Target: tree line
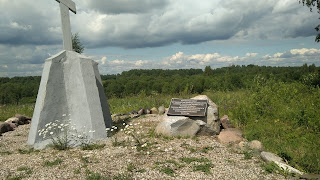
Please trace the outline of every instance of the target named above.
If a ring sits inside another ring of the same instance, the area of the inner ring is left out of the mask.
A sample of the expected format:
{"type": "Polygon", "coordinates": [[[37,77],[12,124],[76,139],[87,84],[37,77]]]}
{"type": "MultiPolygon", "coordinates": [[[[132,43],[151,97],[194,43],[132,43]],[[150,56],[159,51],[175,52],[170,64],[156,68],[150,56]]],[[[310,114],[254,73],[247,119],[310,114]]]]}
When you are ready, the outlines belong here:
{"type": "MultiPolygon", "coordinates": [[[[304,64],[303,66],[297,67],[277,67],[250,65],[244,66],[232,66],[214,69],[207,65],[204,70],[200,69],[186,69],[170,70],[154,69],[150,70],[136,69],[122,72],[121,74],[101,75],[102,80],[105,91],[108,98],[119,98],[129,96],[134,96],[142,93],[146,95],[159,94],[188,94],[192,93],[199,94],[207,90],[216,91],[231,91],[239,89],[244,89],[251,88],[256,85],[254,80],[256,76],[262,76],[267,79],[274,79],[283,82],[299,82],[310,86],[315,87],[320,85],[320,67],[316,67],[314,64],[310,65],[304,64]]],[[[0,104],[19,104],[34,103],[36,99],[41,77],[37,76],[31,76],[29,77],[15,77],[11,78],[5,77],[0,78],[0,104]]]]}

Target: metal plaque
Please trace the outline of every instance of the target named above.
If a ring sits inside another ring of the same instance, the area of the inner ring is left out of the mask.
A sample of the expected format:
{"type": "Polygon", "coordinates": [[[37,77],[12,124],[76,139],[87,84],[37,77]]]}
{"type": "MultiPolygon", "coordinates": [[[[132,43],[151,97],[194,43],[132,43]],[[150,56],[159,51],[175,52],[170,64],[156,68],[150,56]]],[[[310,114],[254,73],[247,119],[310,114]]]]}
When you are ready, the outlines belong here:
{"type": "Polygon", "coordinates": [[[208,104],[208,101],[206,100],[192,99],[181,99],[173,98],[171,101],[169,109],[167,115],[176,116],[197,116],[202,117],[206,115],[207,108],[208,104]]]}

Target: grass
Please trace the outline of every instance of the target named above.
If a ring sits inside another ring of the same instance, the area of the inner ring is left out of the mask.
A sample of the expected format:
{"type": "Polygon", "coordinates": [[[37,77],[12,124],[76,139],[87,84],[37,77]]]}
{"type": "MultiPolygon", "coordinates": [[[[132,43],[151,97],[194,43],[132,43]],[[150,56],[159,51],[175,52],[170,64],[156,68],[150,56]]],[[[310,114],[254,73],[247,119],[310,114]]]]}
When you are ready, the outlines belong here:
{"type": "Polygon", "coordinates": [[[210,169],[214,167],[215,166],[211,163],[207,163],[205,164],[195,165],[193,168],[194,171],[201,171],[205,173],[206,174],[211,174],[211,173],[210,169]]]}
{"type": "Polygon", "coordinates": [[[32,117],[34,108],[33,105],[25,104],[27,105],[9,105],[1,106],[0,109],[0,121],[6,121],[7,119],[15,116],[15,114],[22,114],[27,116],[32,117]]]}
{"type": "Polygon", "coordinates": [[[59,159],[57,159],[53,161],[45,161],[44,164],[45,167],[51,167],[62,163],[64,161],[62,160],[58,158],[59,159]]]}
{"type": "Polygon", "coordinates": [[[180,161],[184,162],[188,164],[192,163],[193,162],[199,162],[200,163],[205,162],[209,162],[209,159],[205,158],[201,158],[189,157],[183,157],[179,159],[181,160],[180,161]]]}
{"type": "Polygon", "coordinates": [[[234,125],[243,130],[245,138],[249,140],[259,140],[264,146],[265,150],[275,153],[287,160],[290,165],[300,170],[311,173],[320,174],[320,143],[319,139],[320,135],[320,88],[313,88],[297,83],[283,83],[270,80],[263,83],[259,82],[256,87],[251,89],[226,92],[209,92],[205,93],[219,106],[220,117],[227,114],[234,125]]]}

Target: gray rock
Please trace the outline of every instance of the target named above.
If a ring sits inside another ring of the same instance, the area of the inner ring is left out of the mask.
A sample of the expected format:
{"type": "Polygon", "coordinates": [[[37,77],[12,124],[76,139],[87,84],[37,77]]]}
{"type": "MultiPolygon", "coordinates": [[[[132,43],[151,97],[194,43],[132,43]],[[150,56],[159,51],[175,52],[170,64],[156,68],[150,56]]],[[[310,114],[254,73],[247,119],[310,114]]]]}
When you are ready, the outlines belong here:
{"type": "Polygon", "coordinates": [[[206,131],[211,135],[216,135],[220,133],[220,126],[221,124],[219,119],[218,106],[209,98],[205,95],[201,95],[197,96],[190,99],[203,99],[208,100],[208,102],[207,115],[204,117],[191,117],[191,119],[197,120],[201,120],[205,122],[206,124],[205,126],[207,130],[206,131]]]}
{"type": "Polygon", "coordinates": [[[320,175],[318,174],[303,174],[305,175],[301,175],[300,174],[299,179],[312,180],[320,180],[320,175]]]}
{"type": "Polygon", "coordinates": [[[260,155],[263,160],[267,162],[273,162],[271,161],[276,162],[283,162],[282,158],[272,153],[268,152],[262,151],[260,155]]]}
{"type": "Polygon", "coordinates": [[[261,142],[257,140],[254,140],[248,143],[249,148],[254,150],[263,151],[264,147],[263,149],[263,146],[261,142]]]}
{"type": "Polygon", "coordinates": [[[200,126],[193,120],[190,119],[190,118],[182,116],[170,116],[164,115],[163,119],[157,126],[155,130],[155,131],[157,134],[161,134],[167,136],[187,136],[194,137],[199,130],[200,130],[200,126]]]}
{"type": "Polygon", "coordinates": [[[218,141],[223,144],[237,144],[241,142],[242,141],[243,141],[242,133],[239,129],[233,128],[228,128],[230,129],[226,129],[222,130],[218,136],[218,141]]]}
{"type": "Polygon", "coordinates": [[[138,115],[140,116],[144,114],[144,109],[140,108],[138,111],[138,115]]]}
{"type": "Polygon", "coordinates": [[[9,131],[13,131],[14,130],[10,125],[9,123],[4,122],[0,122],[0,135],[9,131]]]}
{"type": "Polygon", "coordinates": [[[273,162],[278,165],[278,166],[284,170],[289,172],[290,173],[298,174],[301,175],[304,173],[300,171],[284,163],[284,162],[281,157],[278,156],[272,153],[263,151],[260,155],[263,160],[267,162],[273,162]]]}
{"type": "Polygon", "coordinates": [[[13,123],[18,125],[19,118],[15,117],[12,117],[8,119],[4,122],[9,123],[13,123]]]}
{"type": "Polygon", "coordinates": [[[144,109],[144,114],[151,114],[151,110],[149,108],[145,108],[147,109],[144,109]]]}
{"type": "Polygon", "coordinates": [[[154,107],[151,109],[151,114],[158,114],[158,109],[154,107]]]}
{"type": "Polygon", "coordinates": [[[226,115],[224,115],[224,116],[220,118],[220,120],[221,124],[224,129],[230,128],[234,128],[234,126],[232,125],[230,120],[228,116],[226,115]]]}
{"type": "Polygon", "coordinates": [[[160,106],[158,109],[159,114],[161,115],[165,113],[165,107],[164,106],[160,106]]]}

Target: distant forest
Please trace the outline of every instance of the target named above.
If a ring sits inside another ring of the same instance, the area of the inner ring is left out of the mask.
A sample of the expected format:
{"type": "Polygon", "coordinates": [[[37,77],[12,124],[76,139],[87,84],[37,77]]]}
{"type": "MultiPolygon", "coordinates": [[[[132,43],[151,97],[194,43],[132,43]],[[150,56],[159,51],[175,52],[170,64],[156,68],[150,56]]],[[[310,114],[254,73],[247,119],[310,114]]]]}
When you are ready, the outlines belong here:
{"type": "MultiPolygon", "coordinates": [[[[270,79],[283,82],[298,82],[309,86],[316,87],[320,85],[320,67],[316,67],[314,64],[310,65],[304,64],[303,66],[297,67],[277,67],[250,65],[244,66],[233,66],[213,69],[209,66],[205,67],[205,70],[197,69],[164,70],[158,69],[146,70],[138,69],[122,72],[121,74],[105,75],[101,75],[105,92],[108,98],[117,98],[121,97],[134,96],[142,93],[146,95],[159,94],[188,94],[192,93],[199,94],[205,91],[232,91],[240,89],[246,89],[254,87],[257,78],[270,79]]],[[[41,77],[37,76],[28,77],[16,77],[10,78],[4,77],[0,78],[0,104],[19,104],[34,103],[36,99],[41,77]]]]}

